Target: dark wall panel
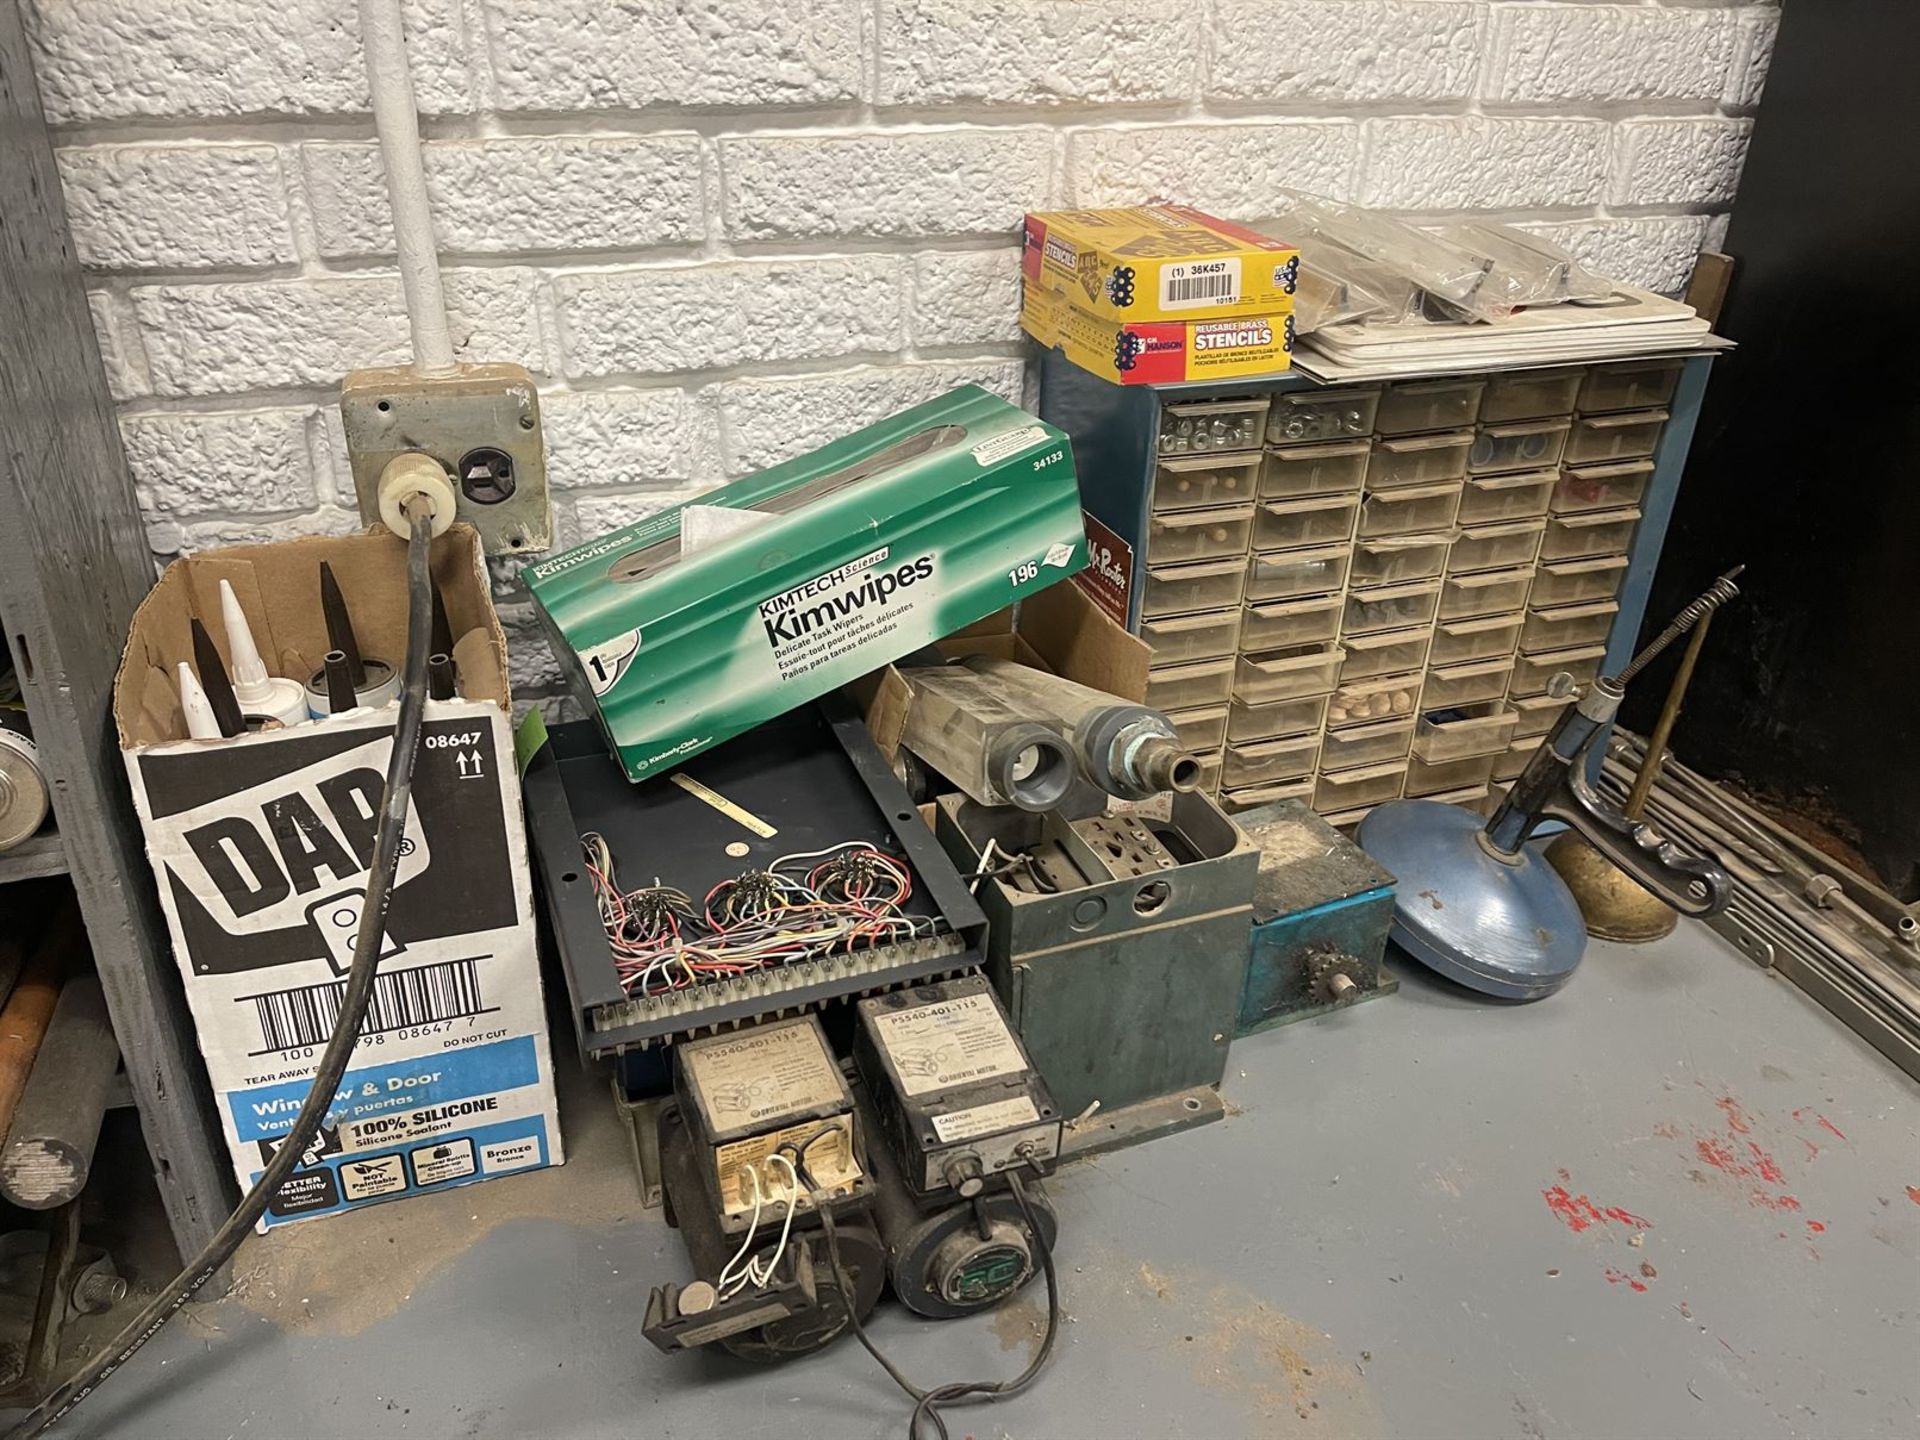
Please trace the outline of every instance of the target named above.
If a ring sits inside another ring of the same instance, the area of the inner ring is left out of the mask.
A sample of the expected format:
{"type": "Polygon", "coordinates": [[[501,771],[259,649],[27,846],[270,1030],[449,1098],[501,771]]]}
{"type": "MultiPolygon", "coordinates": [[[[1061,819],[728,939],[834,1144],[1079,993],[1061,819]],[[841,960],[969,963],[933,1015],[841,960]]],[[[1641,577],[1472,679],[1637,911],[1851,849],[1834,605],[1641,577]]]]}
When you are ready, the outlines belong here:
{"type": "MultiPolygon", "coordinates": [[[[1727,243],[1740,268],[1721,329],[1742,347],[1717,366],[1648,617],[1654,626],[1730,563],[1745,561],[1744,598],[1717,619],[1676,743],[1681,756],[1712,773],[1733,775],[1849,832],[1884,878],[1911,897],[1920,881],[1920,429],[1920,92],[1910,68],[1920,53],[1920,7],[1877,0],[1788,4],[1727,243]]],[[[1628,722],[1646,727],[1672,670],[1669,661],[1629,698],[1628,722]]]]}

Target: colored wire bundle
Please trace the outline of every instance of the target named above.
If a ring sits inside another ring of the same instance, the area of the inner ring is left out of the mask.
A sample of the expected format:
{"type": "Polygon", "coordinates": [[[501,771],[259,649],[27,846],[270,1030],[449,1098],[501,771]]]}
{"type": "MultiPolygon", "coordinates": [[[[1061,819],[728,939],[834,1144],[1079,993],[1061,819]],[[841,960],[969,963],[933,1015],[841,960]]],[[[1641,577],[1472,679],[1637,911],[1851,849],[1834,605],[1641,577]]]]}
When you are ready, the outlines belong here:
{"type": "Polygon", "coordinates": [[[604,837],[592,832],[582,836],[585,866],[592,879],[615,968],[629,996],[656,995],[723,978],[936,933],[935,919],[903,910],[912,892],[912,875],[903,862],[859,840],[782,857],[763,870],[751,870],[716,885],[697,901],[682,890],[658,882],[627,892],[617,881],[614,857],[604,837]]]}

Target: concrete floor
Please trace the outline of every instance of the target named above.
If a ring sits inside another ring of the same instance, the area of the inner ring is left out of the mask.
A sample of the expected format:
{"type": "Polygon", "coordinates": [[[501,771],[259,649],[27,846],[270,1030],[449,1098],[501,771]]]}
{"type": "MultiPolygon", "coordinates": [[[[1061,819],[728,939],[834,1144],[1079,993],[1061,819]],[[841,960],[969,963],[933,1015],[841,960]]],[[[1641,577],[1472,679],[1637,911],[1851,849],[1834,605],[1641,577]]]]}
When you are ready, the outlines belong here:
{"type": "MultiPolygon", "coordinates": [[[[1249,1040],[1233,1051],[1226,1123],[1075,1167],[1055,1180],[1067,1325],[1051,1373],[1027,1396],[956,1416],[955,1434],[1112,1440],[1116,1437],[1355,1436],[1912,1436],[1920,1413],[1920,1091],[1793,987],[1755,968],[1699,925],[1647,949],[1596,946],[1569,990],[1536,1007],[1490,1006],[1404,965],[1399,996],[1249,1040]]],[[[599,1090],[579,1086],[563,1112],[574,1157],[565,1168],[307,1225],[248,1242],[235,1293],[175,1324],[56,1433],[78,1437],[689,1437],[898,1436],[902,1398],[851,1341],[781,1370],[751,1370],[711,1356],[661,1357],[639,1335],[650,1281],[685,1274],[678,1239],[638,1206],[621,1138],[599,1090]]],[[[1030,1354],[1043,1304],[1032,1291],[990,1317],[937,1325],[883,1305],[875,1336],[922,1381],[1014,1374],[1030,1354]]]]}

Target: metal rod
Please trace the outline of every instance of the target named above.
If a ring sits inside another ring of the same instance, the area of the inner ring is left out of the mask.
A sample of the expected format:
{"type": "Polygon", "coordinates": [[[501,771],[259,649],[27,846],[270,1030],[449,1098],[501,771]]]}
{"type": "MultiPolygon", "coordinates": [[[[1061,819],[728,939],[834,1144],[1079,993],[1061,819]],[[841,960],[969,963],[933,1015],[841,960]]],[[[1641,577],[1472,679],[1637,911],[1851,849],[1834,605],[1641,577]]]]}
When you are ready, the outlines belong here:
{"type": "Polygon", "coordinates": [[[1628,819],[1640,819],[1647,797],[1662,768],[1668,742],[1677,722],[1683,702],[1712,620],[1710,610],[1699,618],[1689,637],[1687,646],[1669,688],[1667,696],[1647,744],[1646,755],[1622,811],[1628,819]]]}

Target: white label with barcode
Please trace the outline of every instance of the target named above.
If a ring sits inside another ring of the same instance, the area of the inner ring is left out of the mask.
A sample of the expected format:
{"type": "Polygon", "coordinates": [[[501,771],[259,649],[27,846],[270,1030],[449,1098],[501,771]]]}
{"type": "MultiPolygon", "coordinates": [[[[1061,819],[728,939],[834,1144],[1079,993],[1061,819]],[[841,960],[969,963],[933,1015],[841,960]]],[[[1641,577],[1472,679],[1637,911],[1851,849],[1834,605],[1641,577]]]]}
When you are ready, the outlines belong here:
{"type": "Polygon", "coordinates": [[[1174,310],[1237,303],[1241,292],[1241,260],[1237,257],[1173,263],[1162,266],[1160,274],[1160,305],[1163,310],[1174,310]]]}

